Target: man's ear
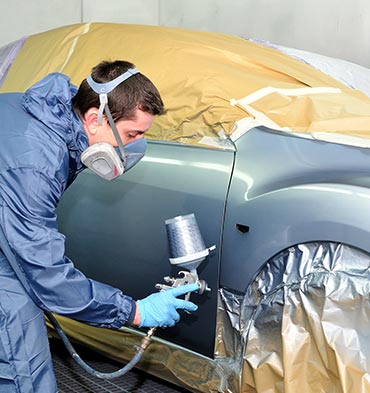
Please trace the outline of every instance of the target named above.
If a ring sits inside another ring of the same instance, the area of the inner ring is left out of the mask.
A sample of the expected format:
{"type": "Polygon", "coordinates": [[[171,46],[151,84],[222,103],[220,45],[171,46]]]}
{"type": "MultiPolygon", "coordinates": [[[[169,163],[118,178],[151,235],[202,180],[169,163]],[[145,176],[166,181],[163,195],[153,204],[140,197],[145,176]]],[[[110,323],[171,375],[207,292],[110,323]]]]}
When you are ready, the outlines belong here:
{"type": "Polygon", "coordinates": [[[99,127],[101,126],[98,122],[98,115],[99,109],[94,107],[92,107],[85,113],[83,117],[83,121],[85,128],[85,130],[89,132],[90,134],[95,135],[99,127]]]}

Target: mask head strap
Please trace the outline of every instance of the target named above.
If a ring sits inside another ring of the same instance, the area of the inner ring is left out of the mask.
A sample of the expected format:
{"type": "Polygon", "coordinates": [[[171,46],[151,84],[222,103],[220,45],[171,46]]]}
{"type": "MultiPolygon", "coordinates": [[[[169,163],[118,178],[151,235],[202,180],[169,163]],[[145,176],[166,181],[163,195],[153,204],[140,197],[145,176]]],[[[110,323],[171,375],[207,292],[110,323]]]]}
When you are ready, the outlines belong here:
{"type": "Polygon", "coordinates": [[[108,100],[107,95],[110,92],[120,84],[126,80],[130,77],[140,72],[136,69],[129,69],[124,73],[119,76],[110,82],[102,83],[95,82],[90,74],[87,78],[87,81],[91,88],[98,94],[99,94],[100,104],[98,116],[98,120],[99,124],[102,124],[102,116],[105,108],[108,104],[108,100]]]}
{"type": "Polygon", "coordinates": [[[88,76],[86,80],[90,87],[99,95],[100,105],[98,115],[98,123],[102,124],[103,113],[106,112],[107,117],[117,142],[121,155],[121,157],[125,165],[125,160],[124,147],[113,119],[108,105],[108,98],[107,94],[117,87],[118,85],[139,72],[137,69],[130,69],[111,81],[104,83],[98,83],[93,80],[91,75],[88,76]]]}

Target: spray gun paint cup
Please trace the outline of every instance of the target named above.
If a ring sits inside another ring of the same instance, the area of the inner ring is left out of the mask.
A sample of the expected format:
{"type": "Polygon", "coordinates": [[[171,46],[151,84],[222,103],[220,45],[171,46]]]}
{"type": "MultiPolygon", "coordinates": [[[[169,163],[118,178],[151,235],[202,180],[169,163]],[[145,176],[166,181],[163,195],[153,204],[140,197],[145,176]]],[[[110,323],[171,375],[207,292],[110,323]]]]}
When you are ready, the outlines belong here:
{"type": "Polygon", "coordinates": [[[205,245],[202,237],[194,214],[189,214],[187,215],[174,217],[165,221],[168,238],[170,253],[170,264],[177,265],[190,271],[197,276],[196,268],[197,268],[215,246],[208,248],[205,245]]]}

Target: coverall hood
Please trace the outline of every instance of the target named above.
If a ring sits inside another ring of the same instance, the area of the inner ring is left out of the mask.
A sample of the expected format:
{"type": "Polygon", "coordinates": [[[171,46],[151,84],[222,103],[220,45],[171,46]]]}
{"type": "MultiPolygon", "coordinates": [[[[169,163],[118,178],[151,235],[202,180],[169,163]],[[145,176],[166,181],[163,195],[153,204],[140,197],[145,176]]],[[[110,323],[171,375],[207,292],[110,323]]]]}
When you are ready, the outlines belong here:
{"type": "Polygon", "coordinates": [[[22,98],[21,104],[26,111],[49,128],[63,140],[66,144],[70,153],[71,158],[76,162],[76,171],[83,169],[80,159],[81,152],[87,148],[88,144],[88,138],[84,130],[82,122],[78,117],[73,110],[71,101],[73,97],[77,92],[77,87],[70,83],[70,78],[64,74],[56,73],[52,73],[41,80],[26,91],[22,98]]]}

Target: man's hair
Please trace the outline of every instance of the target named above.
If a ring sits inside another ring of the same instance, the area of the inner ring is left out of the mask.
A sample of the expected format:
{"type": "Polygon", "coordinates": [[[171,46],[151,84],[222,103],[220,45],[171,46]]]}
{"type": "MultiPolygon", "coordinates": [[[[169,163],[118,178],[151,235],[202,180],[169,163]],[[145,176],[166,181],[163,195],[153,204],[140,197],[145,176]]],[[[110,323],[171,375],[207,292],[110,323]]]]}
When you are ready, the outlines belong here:
{"type": "MultiPolygon", "coordinates": [[[[126,119],[133,119],[137,108],[153,115],[161,115],[165,113],[164,104],[157,89],[151,81],[143,74],[138,73],[131,76],[119,85],[108,94],[108,105],[114,121],[126,119]]],[[[109,82],[126,72],[128,69],[135,68],[134,64],[126,61],[118,60],[116,61],[104,61],[93,67],[91,75],[93,80],[98,83],[102,83],[109,82]]],[[[81,117],[92,107],[100,108],[99,96],[89,85],[85,78],[81,84],[76,95],[72,99],[73,110],[81,117]]]]}

